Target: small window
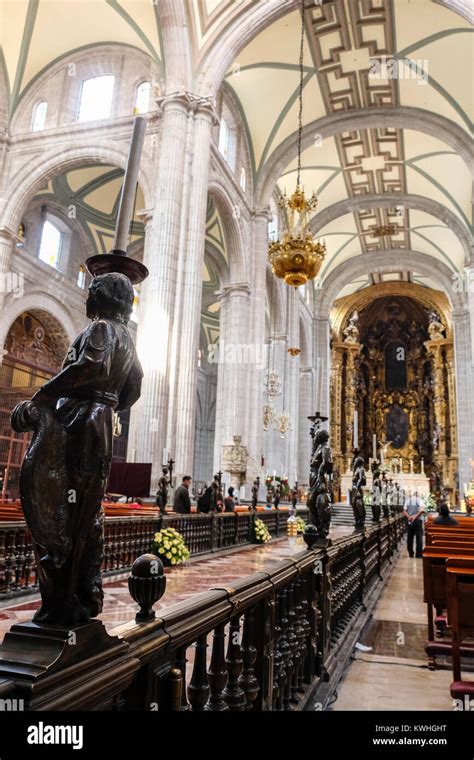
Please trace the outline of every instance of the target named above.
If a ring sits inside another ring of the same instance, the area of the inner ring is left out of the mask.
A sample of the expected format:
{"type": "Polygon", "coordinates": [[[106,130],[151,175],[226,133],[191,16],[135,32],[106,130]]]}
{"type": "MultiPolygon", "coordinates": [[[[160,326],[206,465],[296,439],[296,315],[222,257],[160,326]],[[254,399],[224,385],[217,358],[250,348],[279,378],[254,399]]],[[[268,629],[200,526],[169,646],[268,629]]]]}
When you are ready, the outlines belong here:
{"type": "Polygon", "coordinates": [[[272,216],[268,223],[268,236],[271,241],[276,241],[278,238],[278,217],[276,214],[272,214],[272,216]]]}
{"type": "Polygon", "coordinates": [[[219,139],[219,143],[218,147],[220,152],[226,160],[228,160],[229,148],[230,132],[228,124],[224,117],[222,116],[220,124],[219,139]]]}
{"type": "Polygon", "coordinates": [[[82,264],[79,268],[77,280],[77,284],[79,288],[83,289],[85,288],[86,274],[85,268],[82,264]]]}
{"type": "Polygon", "coordinates": [[[88,121],[108,118],[111,112],[114,83],[114,75],[106,75],[104,76],[94,77],[83,81],[80,102],[78,117],[78,121],[88,121]]]}
{"type": "Polygon", "coordinates": [[[43,226],[39,255],[40,260],[57,269],[59,268],[59,261],[61,249],[62,236],[58,228],[50,222],[46,221],[43,226]]]}
{"type": "Polygon", "coordinates": [[[243,192],[247,191],[246,190],[246,172],[245,167],[241,167],[240,178],[240,185],[243,192]]]}
{"type": "Polygon", "coordinates": [[[44,129],[47,112],[48,105],[46,101],[42,101],[37,103],[33,110],[32,127],[32,131],[35,132],[41,131],[44,129]]]}
{"type": "Polygon", "coordinates": [[[151,86],[149,81],[145,81],[140,84],[137,89],[135,103],[135,108],[134,110],[135,114],[143,114],[148,112],[149,110],[150,90],[151,86]]]}

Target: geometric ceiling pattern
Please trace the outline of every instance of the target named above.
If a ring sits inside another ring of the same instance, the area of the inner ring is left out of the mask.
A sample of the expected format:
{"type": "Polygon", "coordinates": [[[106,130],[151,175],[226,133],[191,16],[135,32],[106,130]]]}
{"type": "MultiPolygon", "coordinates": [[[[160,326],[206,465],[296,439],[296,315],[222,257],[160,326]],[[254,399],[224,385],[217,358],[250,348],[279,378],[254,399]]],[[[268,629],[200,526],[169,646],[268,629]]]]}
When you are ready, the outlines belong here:
{"type": "MultiPolygon", "coordinates": [[[[73,213],[91,242],[95,253],[106,253],[113,249],[115,227],[124,173],[122,169],[114,166],[101,164],[92,164],[57,175],[49,181],[47,188],[41,190],[33,197],[33,202],[52,203],[61,205],[69,214],[73,213]]],[[[130,229],[128,246],[135,246],[143,240],[145,226],[136,213],[144,208],[143,190],[138,186],[134,205],[135,213],[130,229]]]]}
{"type": "MultiPolygon", "coordinates": [[[[361,108],[409,106],[421,108],[447,117],[469,133],[472,114],[472,90],[467,81],[472,70],[472,26],[458,14],[430,0],[325,0],[323,5],[308,3],[305,14],[304,77],[304,124],[308,124],[320,118],[361,108]],[[382,65],[375,69],[374,59],[382,65]]],[[[456,216],[467,232],[472,232],[472,188],[470,171],[463,160],[444,141],[413,130],[380,127],[342,132],[323,140],[316,132],[313,143],[303,152],[301,182],[308,194],[315,190],[320,198],[316,214],[335,203],[353,198],[361,199],[355,211],[342,214],[318,231],[318,236],[325,239],[328,253],[320,276],[324,279],[336,266],[359,254],[405,249],[429,254],[455,271],[463,269],[465,251],[458,237],[440,217],[396,203],[392,208],[371,203],[363,206],[363,196],[377,197],[385,194],[418,195],[438,202],[456,216]]],[[[274,150],[297,129],[299,71],[297,67],[300,17],[296,11],[273,23],[247,45],[229,69],[226,78],[244,118],[256,183],[274,150]]],[[[291,193],[296,182],[296,158],[283,171],[277,184],[291,193]]]]}

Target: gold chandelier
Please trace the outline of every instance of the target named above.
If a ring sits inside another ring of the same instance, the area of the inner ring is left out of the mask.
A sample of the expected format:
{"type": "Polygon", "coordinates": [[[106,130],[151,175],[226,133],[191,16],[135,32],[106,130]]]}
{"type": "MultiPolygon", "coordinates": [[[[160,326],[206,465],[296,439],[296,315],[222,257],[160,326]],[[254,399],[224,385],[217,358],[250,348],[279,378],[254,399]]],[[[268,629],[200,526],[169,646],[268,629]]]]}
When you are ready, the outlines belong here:
{"type": "Polygon", "coordinates": [[[298,161],[296,191],[288,198],[284,193],[279,199],[278,205],[286,211],[288,223],[281,240],[270,242],[268,250],[268,258],[274,274],[289,286],[298,287],[317,276],[326,254],[326,245],[314,239],[309,226],[310,214],[317,206],[317,198],[314,193],[308,201],[305,196],[304,190],[301,186],[301,149],[303,122],[302,118],[303,104],[303,84],[304,74],[303,63],[304,41],[304,0],[301,2],[301,34],[299,68],[300,72],[298,146],[297,151],[298,161]]]}

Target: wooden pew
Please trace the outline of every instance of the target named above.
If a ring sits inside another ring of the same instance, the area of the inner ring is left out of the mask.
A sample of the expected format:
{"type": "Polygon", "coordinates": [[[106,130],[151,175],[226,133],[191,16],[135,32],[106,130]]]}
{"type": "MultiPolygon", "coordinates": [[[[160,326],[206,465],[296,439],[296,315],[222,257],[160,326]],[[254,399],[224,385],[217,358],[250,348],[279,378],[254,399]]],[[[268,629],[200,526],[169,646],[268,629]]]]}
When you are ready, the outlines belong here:
{"type": "Polygon", "coordinates": [[[451,557],[474,558],[474,547],[438,546],[430,546],[425,548],[423,556],[424,601],[427,605],[428,621],[428,638],[431,643],[435,638],[433,606],[438,610],[447,607],[446,563],[451,557]]]}
{"type": "Polygon", "coordinates": [[[461,681],[461,641],[474,636],[474,558],[453,557],[447,560],[448,619],[451,627],[452,635],[452,652],[453,682],[451,686],[451,695],[457,699],[465,695],[474,695],[474,681],[465,682],[461,681]]]}

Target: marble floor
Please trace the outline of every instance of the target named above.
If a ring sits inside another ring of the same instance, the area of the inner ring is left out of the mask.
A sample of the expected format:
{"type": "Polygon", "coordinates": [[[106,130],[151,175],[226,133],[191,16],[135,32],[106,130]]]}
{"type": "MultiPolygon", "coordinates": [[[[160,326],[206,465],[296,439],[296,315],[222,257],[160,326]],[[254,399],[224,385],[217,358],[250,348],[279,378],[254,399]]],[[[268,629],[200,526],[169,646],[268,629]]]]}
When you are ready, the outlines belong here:
{"type": "MultiPolygon", "coordinates": [[[[209,555],[189,561],[184,565],[165,569],[167,585],[164,597],[154,606],[157,610],[185,600],[218,584],[224,584],[262,570],[275,562],[305,550],[306,546],[301,537],[289,539],[285,537],[260,546],[252,545],[216,555],[209,555]]],[[[122,574],[104,579],[104,606],[100,618],[108,630],[128,622],[134,618],[138,608],[129,595],[128,586],[129,571],[122,574]]],[[[0,603],[0,643],[12,624],[29,621],[40,604],[39,593],[15,600],[10,600],[0,603]]],[[[346,526],[334,526],[331,531],[331,537],[335,539],[351,532],[346,526]]]]}
{"type": "MultiPolygon", "coordinates": [[[[423,560],[407,557],[403,549],[391,576],[374,610],[373,617],[365,627],[360,638],[360,643],[371,647],[371,651],[364,652],[356,650],[353,659],[337,689],[337,699],[330,707],[330,711],[361,710],[415,711],[422,710],[444,711],[453,709],[449,688],[453,679],[451,669],[428,671],[424,646],[427,636],[427,619],[426,606],[423,601],[423,560]]],[[[474,674],[470,673],[465,677],[472,679],[474,674]]]]}

